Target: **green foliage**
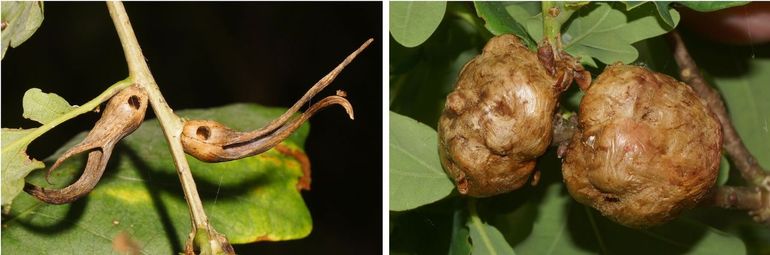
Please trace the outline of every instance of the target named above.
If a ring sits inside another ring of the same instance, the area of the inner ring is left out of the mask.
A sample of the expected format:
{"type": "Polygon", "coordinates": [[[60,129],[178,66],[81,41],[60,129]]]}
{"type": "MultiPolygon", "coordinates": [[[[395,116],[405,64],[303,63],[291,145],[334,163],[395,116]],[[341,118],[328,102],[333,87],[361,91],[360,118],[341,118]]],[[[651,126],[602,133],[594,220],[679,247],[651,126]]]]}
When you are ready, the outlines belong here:
{"type": "MultiPolygon", "coordinates": [[[[167,145],[157,120],[146,122],[117,146],[104,177],[90,194],[69,205],[48,205],[27,195],[19,196],[9,216],[3,218],[2,253],[24,250],[34,253],[81,254],[86,249],[88,253],[103,254],[114,253],[113,246],[119,236],[130,239],[146,254],[171,254],[182,250],[189,231],[190,216],[167,145]]],[[[260,155],[223,163],[206,163],[187,157],[211,224],[234,244],[266,240],[288,240],[305,237],[312,228],[311,217],[296,186],[302,172],[299,160],[272,150],[260,155]]],[[[217,120],[233,128],[244,130],[261,126],[283,113],[286,109],[268,108],[250,104],[237,104],[218,108],[178,111],[179,115],[189,118],[217,120]]],[[[84,166],[85,154],[68,160],[51,175],[52,182],[61,186],[76,179],[84,166]]],[[[310,127],[305,125],[281,144],[300,151],[310,127]]],[[[29,182],[46,186],[41,172],[29,176],[29,182]]],[[[57,154],[81,140],[85,135],[80,135],[63,147],[57,154]]]]}
{"type": "Polygon", "coordinates": [[[672,17],[670,13],[670,8],[669,6],[671,2],[669,1],[655,1],[651,3],[653,3],[655,7],[660,18],[665,22],[669,29],[670,28],[674,28],[676,25],[676,23],[672,17]]]}
{"type": "Polygon", "coordinates": [[[43,1],[4,1],[0,7],[1,11],[2,29],[2,58],[4,58],[8,46],[16,48],[22,43],[29,39],[40,26],[43,20],[43,1]]]}
{"type": "Polygon", "coordinates": [[[740,76],[728,75],[714,77],[715,83],[725,100],[728,109],[731,115],[732,121],[743,141],[759,163],[767,169],[770,164],[770,152],[767,141],[770,141],[770,101],[770,86],[766,85],[770,79],[770,59],[764,58],[755,58],[750,60],[744,71],[740,76]]]}
{"type": "Polygon", "coordinates": [[[451,90],[459,72],[465,63],[477,54],[484,42],[490,38],[488,33],[477,19],[471,5],[458,2],[450,2],[447,6],[447,14],[437,30],[426,42],[415,48],[406,48],[391,39],[390,62],[390,92],[391,110],[400,114],[419,120],[429,126],[435,127],[440,113],[443,108],[445,95],[451,90]]]}
{"type": "MultiPolygon", "coordinates": [[[[594,58],[604,63],[609,64],[617,62],[630,63],[636,60],[639,54],[631,44],[663,34],[674,28],[660,23],[657,17],[648,15],[657,11],[657,6],[653,4],[646,4],[629,11],[625,11],[615,4],[599,3],[594,3],[576,10],[567,7],[560,17],[573,17],[568,20],[564,18],[556,20],[567,27],[562,27],[562,41],[564,50],[574,56],[579,57],[583,63],[593,67],[597,67],[594,58]]],[[[515,24],[524,24],[528,34],[535,38],[543,38],[543,21],[540,12],[533,13],[531,8],[527,9],[524,5],[510,3],[504,6],[507,13],[499,22],[512,22],[505,19],[513,19],[515,24]]],[[[674,25],[679,22],[679,13],[671,8],[667,13],[671,18],[674,25]]],[[[485,18],[488,22],[496,17],[489,16],[485,18]]],[[[495,34],[501,34],[493,30],[489,30],[495,34]]]]}
{"type": "Polygon", "coordinates": [[[425,125],[407,117],[391,112],[389,116],[391,131],[389,139],[390,163],[389,177],[390,181],[390,210],[395,211],[409,210],[439,200],[448,196],[454,188],[454,184],[449,179],[442,169],[436,149],[438,145],[436,131],[425,125]]]}
{"type": "MultiPolygon", "coordinates": [[[[563,32],[562,38],[565,50],[574,56],[579,57],[586,64],[596,67],[596,63],[590,58],[594,58],[604,63],[609,64],[619,61],[625,63],[630,63],[637,59],[638,51],[631,44],[642,40],[661,35],[671,29],[665,27],[653,16],[649,16],[649,5],[640,7],[626,13],[609,4],[601,3],[596,3],[595,8],[585,7],[581,9],[574,15],[576,17],[563,32]]],[[[674,10],[669,10],[675,24],[679,22],[679,14],[674,10]]]]}
{"type": "MultiPolygon", "coordinates": [[[[510,193],[478,200],[477,218],[481,227],[474,228],[473,218],[465,206],[467,198],[459,196],[447,196],[438,201],[405,211],[391,211],[391,246],[398,254],[468,254],[487,247],[479,231],[502,234],[493,244],[509,248],[519,254],[655,254],[659,253],[686,254],[765,254],[770,248],[766,243],[770,231],[754,223],[744,213],[715,208],[695,208],[677,219],[663,225],[644,230],[630,229],[614,223],[590,208],[575,202],[567,192],[561,180],[561,167],[553,149],[539,160],[537,168],[542,174],[540,184],[510,193]]],[[[398,44],[391,44],[391,110],[434,127],[443,106],[444,99],[450,90],[459,70],[449,66],[461,66],[476,54],[488,38],[488,33],[497,34],[507,31],[516,34],[511,27],[519,26],[525,29],[525,36],[539,41],[542,37],[542,18],[538,3],[482,2],[474,5],[479,16],[468,19],[454,19],[457,5],[449,3],[446,17],[433,36],[451,34],[463,36],[447,36],[441,42],[430,39],[414,50],[403,50],[398,44]],[[450,55],[438,61],[440,54],[450,55]],[[478,29],[477,23],[484,24],[484,29],[478,29]]],[[[562,27],[562,40],[567,52],[582,59],[584,63],[597,68],[589,68],[596,76],[604,65],[618,61],[638,64],[676,77],[679,70],[670,54],[670,47],[662,35],[678,24],[679,14],[666,3],[631,2],[619,3],[593,3],[571,6],[566,15],[558,20],[562,27]],[[667,24],[666,15],[670,16],[673,25],[667,24]]],[[[751,56],[737,55],[731,49],[704,48],[692,53],[698,63],[721,72],[713,75],[715,83],[725,98],[734,122],[745,142],[763,166],[770,166],[770,154],[766,148],[770,135],[766,127],[770,121],[769,90],[759,84],[770,82],[770,50],[751,46],[751,56]]],[[[583,93],[573,86],[561,99],[563,109],[576,111],[583,93]]],[[[729,161],[722,159],[718,185],[736,182],[736,171],[731,172],[729,161]]],[[[402,132],[391,122],[390,135],[402,132]]],[[[437,150],[428,148],[432,154],[437,150]]]]}
{"type": "MultiPolygon", "coordinates": [[[[7,211],[13,200],[21,191],[24,185],[24,178],[33,170],[45,167],[44,163],[29,157],[26,153],[27,146],[41,134],[32,134],[36,129],[12,129],[2,128],[2,204],[7,211]]],[[[39,89],[33,88],[25,92],[23,99],[23,117],[43,124],[47,124],[59,117],[75,109],[64,98],[52,93],[44,93],[39,89]]]]}
{"type": "Polygon", "coordinates": [[[25,92],[22,103],[24,111],[23,116],[25,118],[36,121],[42,124],[45,124],[74,109],[65,99],[53,93],[45,93],[35,87],[25,92]]]}
{"type": "Polygon", "coordinates": [[[677,3],[685,6],[691,9],[702,12],[710,12],[737,6],[741,6],[749,3],[749,1],[678,1],[677,3]]]}
{"type": "Polygon", "coordinates": [[[477,255],[515,255],[514,251],[506,241],[502,234],[496,228],[481,221],[476,213],[476,209],[475,200],[470,200],[471,215],[467,226],[470,230],[470,235],[473,245],[473,250],[472,254],[477,255]]]}
{"type": "MultiPolygon", "coordinates": [[[[494,223],[506,235],[506,239],[515,244],[515,249],[521,254],[619,254],[647,254],[665,251],[677,254],[745,254],[745,249],[741,240],[689,218],[682,217],[670,223],[647,230],[637,230],[629,229],[612,222],[596,213],[593,209],[572,201],[561,183],[555,182],[535,191],[534,197],[517,208],[511,210],[502,206],[488,206],[489,210],[495,211],[494,223]]],[[[490,201],[488,203],[505,201],[505,198],[490,201]]]]}
{"type": "Polygon", "coordinates": [[[395,1],[390,3],[390,11],[389,15],[390,21],[389,27],[390,33],[397,42],[407,47],[414,47],[419,45],[426,41],[433,33],[439,25],[444,16],[447,2],[443,1],[427,2],[409,1],[395,1]]]}
{"type": "MultiPolygon", "coordinates": [[[[509,15],[506,11],[506,3],[502,2],[492,2],[478,1],[474,3],[478,16],[484,19],[486,28],[495,35],[506,34],[516,34],[528,47],[533,48],[536,44],[527,33],[522,25],[509,15]]],[[[536,39],[543,38],[532,36],[536,39]]]]}
{"type": "Polygon", "coordinates": [[[2,139],[2,171],[2,201],[3,211],[9,210],[12,202],[17,195],[21,192],[24,185],[24,178],[33,170],[45,167],[43,163],[37,160],[30,158],[25,152],[31,140],[22,139],[35,129],[11,129],[3,128],[1,133],[2,139]]]}
{"type": "Polygon", "coordinates": [[[472,246],[470,242],[470,230],[466,223],[467,219],[466,212],[458,209],[454,210],[453,220],[452,225],[452,233],[450,241],[449,254],[452,255],[467,255],[471,254],[472,246]]]}

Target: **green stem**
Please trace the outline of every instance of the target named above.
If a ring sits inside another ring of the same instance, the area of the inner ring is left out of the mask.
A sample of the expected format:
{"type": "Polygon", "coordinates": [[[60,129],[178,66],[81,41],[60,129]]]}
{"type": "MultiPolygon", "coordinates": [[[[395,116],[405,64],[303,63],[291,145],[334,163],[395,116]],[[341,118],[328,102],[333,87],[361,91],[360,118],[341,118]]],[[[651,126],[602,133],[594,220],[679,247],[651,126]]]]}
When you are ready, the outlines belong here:
{"type": "MultiPolygon", "coordinates": [[[[183,126],[183,121],[174,113],[165,100],[148,67],[122,2],[116,1],[108,1],[107,5],[121,42],[129,69],[129,75],[134,78],[135,83],[147,91],[150,103],[160,123],[171,150],[172,155],[188,206],[192,224],[192,230],[187,241],[194,240],[198,229],[204,229],[209,237],[208,241],[217,243],[216,247],[230,247],[225,238],[218,233],[210,226],[187,161],[180,139],[183,126]]],[[[201,251],[206,253],[211,251],[201,251]]]]}
{"type": "Polygon", "coordinates": [[[560,33],[561,25],[557,18],[561,10],[563,5],[561,3],[552,1],[541,1],[541,7],[543,19],[543,27],[545,39],[553,48],[555,53],[557,49],[561,49],[560,37],[560,33]]]}
{"type": "Polygon", "coordinates": [[[473,226],[477,231],[481,237],[481,242],[486,248],[486,250],[490,252],[490,254],[496,255],[497,253],[495,249],[489,236],[488,236],[479,216],[477,210],[477,199],[473,198],[468,198],[468,205],[469,215],[472,222],[473,226]]]}
{"type": "Polygon", "coordinates": [[[3,146],[2,150],[3,154],[7,151],[15,149],[21,146],[25,146],[43,134],[64,122],[80,115],[91,111],[110,98],[119,91],[126,87],[130,86],[133,82],[129,77],[112,85],[95,98],[86,103],[81,106],[77,107],[70,111],[59,116],[53,120],[35,129],[23,137],[6,146],[3,146]]]}

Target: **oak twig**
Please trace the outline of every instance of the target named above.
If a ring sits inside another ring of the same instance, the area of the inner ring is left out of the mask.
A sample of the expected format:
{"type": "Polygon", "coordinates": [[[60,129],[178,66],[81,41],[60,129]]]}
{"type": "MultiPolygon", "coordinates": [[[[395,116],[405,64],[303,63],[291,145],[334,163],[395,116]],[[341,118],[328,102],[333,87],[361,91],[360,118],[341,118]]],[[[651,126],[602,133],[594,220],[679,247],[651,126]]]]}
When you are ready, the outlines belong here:
{"type": "Polygon", "coordinates": [[[690,55],[680,35],[675,29],[668,34],[669,41],[672,46],[675,59],[680,68],[680,77],[685,83],[689,84],[700,97],[705,100],[708,106],[720,121],[723,131],[723,147],[730,159],[751,187],[718,187],[712,192],[711,201],[713,205],[725,208],[729,208],[749,210],[749,214],[759,223],[770,225],[770,175],[762,168],[743,142],[732,123],[724,103],[718,91],[711,86],[702,76],[699,69],[690,55]]]}
{"type": "Polygon", "coordinates": [[[166,102],[148,67],[122,2],[108,0],[107,5],[121,42],[128,65],[130,78],[147,92],[150,104],[159,121],[166,139],[169,145],[189,210],[191,215],[192,229],[186,245],[186,253],[192,253],[193,243],[197,244],[202,253],[210,254],[221,253],[235,254],[233,249],[225,237],[217,232],[210,225],[204,210],[180,140],[183,124],[182,120],[176,115],[166,102]],[[197,231],[203,229],[203,233],[197,231]]]}

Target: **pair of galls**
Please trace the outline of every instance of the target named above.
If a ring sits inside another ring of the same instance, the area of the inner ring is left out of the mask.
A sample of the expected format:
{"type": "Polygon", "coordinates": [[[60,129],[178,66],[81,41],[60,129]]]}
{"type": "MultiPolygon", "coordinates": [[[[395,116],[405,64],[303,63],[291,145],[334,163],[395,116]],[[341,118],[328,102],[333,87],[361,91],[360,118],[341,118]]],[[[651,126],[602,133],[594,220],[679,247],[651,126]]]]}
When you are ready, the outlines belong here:
{"type": "MultiPolygon", "coordinates": [[[[302,114],[295,116],[301,107],[333,81],[340,72],[362,51],[374,40],[369,39],[334,69],[309,89],[304,96],[282,115],[264,127],[250,132],[239,132],[213,120],[185,120],[182,132],[181,141],[185,152],[204,162],[218,162],[234,160],[259,154],[268,150],[284,140],[319,110],[335,104],[340,105],[345,109],[351,119],[353,119],[353,110],[343,91],[338,91],[336,96],[329,96],[312,105],[302,114]]],[[[50,173],[71,156],[88,151],[88,158],[85,169],[79,179],[63,189],[49,189],[26,183],[24,190],[31,195],[42,201],[52,204],[65,204],[76,200],[92,191],[105,171],[109,159],[116,144],[139,127],[143,121],[148,102],[148,94],[142,87],[135,84],[120,91],[109,100],[100,118],[84,140],[64,153],[45,174],[47,182],[50,173]]]]}

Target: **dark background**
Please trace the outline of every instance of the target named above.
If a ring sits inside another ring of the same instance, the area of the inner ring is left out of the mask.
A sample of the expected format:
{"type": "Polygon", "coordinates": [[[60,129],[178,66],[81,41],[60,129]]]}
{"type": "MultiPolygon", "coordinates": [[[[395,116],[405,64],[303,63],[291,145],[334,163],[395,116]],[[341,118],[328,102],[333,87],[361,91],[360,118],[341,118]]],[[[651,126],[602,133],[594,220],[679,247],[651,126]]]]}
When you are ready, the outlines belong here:
{"type": "MultiPolygon", "coordinates": [[[[337,89],[345,90],[355,110],[356,120],[351,122],[339,108],[322,111],[310,119],[311,131],[305,147],[312,164],[313,190],[302,192],[314,221],[313,231],[307,238],[294,241],[260,243],[236,246],[236,251],[243,254],[261,253],[320,254],[378,254],[382,252],[382,103],[382,37],[382,4],[378,2],[356,3],[251,3],[126,3],[126,9],[152,72],[170,106],[176,110],[219,106],[237,102],[253,102],[268,106],[289,107],[313,85],[367,39],[373,37],[375,41],[338,76],[336,80],[315,98],[334,94],[337,89]]],[[[60,95],[73,104],[82,104],[93,98],[110,85],[127,77],[127,68],[120,43],[104,3],[64,3],[46,2],[44,23],[32,37],[18,48],[9,48],[2,62],[2,127],[35,127],[34,122],[22,118],[22,95],[28,89],[34,87],[60,95]]],[[[90,129],[99,116],[87,114],[59,126],[32,143],[28,151],[34,158],[45,158],[78,133],[90,129]]],[[[154,114],[148,109],[147,118],[154,118],[154,114]]]]}

